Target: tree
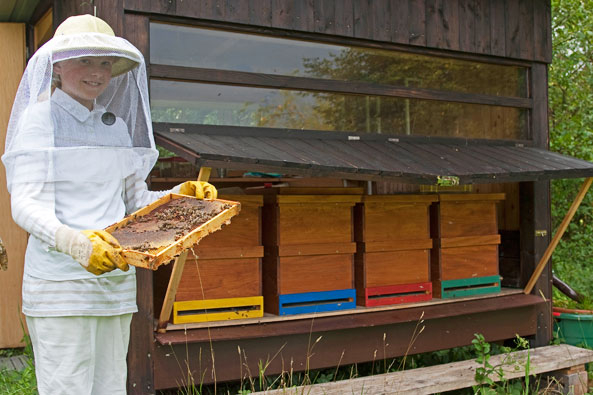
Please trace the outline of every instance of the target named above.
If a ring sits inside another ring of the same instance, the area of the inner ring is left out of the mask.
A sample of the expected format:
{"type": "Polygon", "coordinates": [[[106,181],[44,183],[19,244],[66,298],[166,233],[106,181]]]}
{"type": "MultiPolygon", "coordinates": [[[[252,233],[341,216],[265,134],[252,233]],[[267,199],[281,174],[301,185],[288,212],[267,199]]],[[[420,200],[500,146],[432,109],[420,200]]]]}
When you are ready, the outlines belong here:
{"type": "MultiPolygon", "coordinates": [[[[550,149],[554,151],[591,161],[593,156],[593,2],[578,0],[552,0],[552,27],[553,61],[549,68],[550,149]]],[[[592,296],[590,281],[590,276],[583,276],[583,272],[593,273],[590,267],[593,253],[593,191],[590,191],[583,202],[554,254],[554,270],[564,280],[575,288],[592,296]]],[[[552,201],[553,229],[557,228],[577,193],[582,180],[557,180],[552,182],[552,201]]]]}

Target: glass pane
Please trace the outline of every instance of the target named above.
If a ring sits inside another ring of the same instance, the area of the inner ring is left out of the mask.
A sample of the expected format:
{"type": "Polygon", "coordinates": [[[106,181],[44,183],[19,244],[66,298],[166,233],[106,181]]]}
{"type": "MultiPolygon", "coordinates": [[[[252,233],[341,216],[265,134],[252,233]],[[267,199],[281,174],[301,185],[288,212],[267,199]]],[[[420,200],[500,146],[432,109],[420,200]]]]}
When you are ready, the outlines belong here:
{"type": "Polygon", "coordinates": [[[502,96],[527,97],[526,68],[522,67],[498,65],[454,59],[367,48],[324,44],[320,43],[176,25],[150,23],[150,62],[156,64],[227,70],[350,81],[362,81],[375,83],[502,96]]]}
{"type": "Polygon", "coordinates": [[[236,126],[282,128],[401,135],[447,136],[454,137],[501,139],[526,139],[526,110],[505,107],[361,95],[350,95],[271,89],[158,80],[151,80],[151,101],[153,121],[236,126]]]}

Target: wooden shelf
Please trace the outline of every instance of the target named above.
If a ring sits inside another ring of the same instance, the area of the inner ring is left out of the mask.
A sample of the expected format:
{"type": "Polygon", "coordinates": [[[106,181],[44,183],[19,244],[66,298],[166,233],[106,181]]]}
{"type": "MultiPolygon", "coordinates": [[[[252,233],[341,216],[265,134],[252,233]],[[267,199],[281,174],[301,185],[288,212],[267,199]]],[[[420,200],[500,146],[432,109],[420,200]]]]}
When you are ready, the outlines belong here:
{"type": "MultiPolygon", "coordinates": [[[[209,179],[209,183],[260,183],[281,182],[294,181],[296,178],[270,178],[248,177],[234,177],[216,178],[214,177],[209,179]]],[[[151,177],[148,179],[152,182],[167,183],[180,183],[191,179],[191,177],[151,177]]]]}
{"type": "Polygon", "coordinates": [[[524,294],[522,289],[511,289],[505,288],[500,293],[453,299],[434,299],[430,301],[416,303],[371,307],[358,306],[356,309],[289,316],[279,316],[267,314],[260,318],[174,325],[168,324],[166,333],[155,333],[156,338],[160,344],[177,344],[177,343],[250,338],[262,336],[285,335],[310,332],[314,326],[314,331],[336,330],[367,326],[388,325],[399,322],[416,321],[420,319],[434,319],[451,317],[471,313],[518,308],[530,306],[545,302],[541,297],[524,294]]]}

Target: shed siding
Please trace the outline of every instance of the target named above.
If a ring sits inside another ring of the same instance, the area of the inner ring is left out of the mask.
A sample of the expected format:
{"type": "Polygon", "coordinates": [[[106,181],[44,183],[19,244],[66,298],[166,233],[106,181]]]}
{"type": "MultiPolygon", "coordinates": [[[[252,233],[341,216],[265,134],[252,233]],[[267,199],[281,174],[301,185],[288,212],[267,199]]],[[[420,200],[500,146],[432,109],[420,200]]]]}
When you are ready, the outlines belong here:
{"type": "MultiPolygon", "coordinates": [[[[128,11],[157,14],[248,25],[252,26],[340,36],[384,42],[497,56],[533,61],[550,62],[552,57],[550,24],[551,8],[548,0],[341,0],[278,0],[192,1],[170,0],[165,1],[149,0],[109,0],[113,2],[123,1],[124,8],[128,11]]],[[[103,14],[109,20],[108,10],[98,10],[98,15],[103,14]]]]}

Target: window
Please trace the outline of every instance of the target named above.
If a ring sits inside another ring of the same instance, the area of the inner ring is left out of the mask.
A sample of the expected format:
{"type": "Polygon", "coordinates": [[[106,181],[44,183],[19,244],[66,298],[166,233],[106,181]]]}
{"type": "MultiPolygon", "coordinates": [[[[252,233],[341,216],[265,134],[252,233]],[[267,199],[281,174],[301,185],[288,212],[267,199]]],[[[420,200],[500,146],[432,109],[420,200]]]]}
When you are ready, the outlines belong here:
{"type": "Polygon", "coordinates": [[[527,116],[532,102],[527,96],[527,68],[513,65],[503,65],[369,48],[337,45],[151,22],[151,96],[154,121],[288,129],[324,130],[364,133],[482,138],[527,139],[527,116]]]}

